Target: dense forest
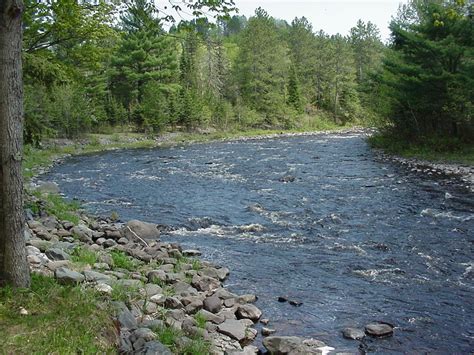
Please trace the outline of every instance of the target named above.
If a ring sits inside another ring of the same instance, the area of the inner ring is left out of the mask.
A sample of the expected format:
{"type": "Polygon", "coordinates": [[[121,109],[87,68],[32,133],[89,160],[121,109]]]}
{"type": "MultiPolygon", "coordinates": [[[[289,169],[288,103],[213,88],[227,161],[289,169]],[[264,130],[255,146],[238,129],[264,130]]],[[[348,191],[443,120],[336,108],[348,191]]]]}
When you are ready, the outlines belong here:
{"type": "Polygon", "coordinates": [[[154,134],[165,130],[211,128],[218,130],[264,128],[289,128],[314,129],[322,119],[338,124],[353,122],[381,126],[390,134],[418,141],[426,137],[449,137],[468,141],[473,139],[474,33],[471,5],[466,1],[429,1],[413,0],[399,9],[390,26],[392,35],[388,44],[382,43],[378,28],[370,22],[358,21],[347,36],[317,32],[304,16],[289,22],[273,18],[262,8],[256,9],[254,16],[247,18],[230,11],[217,18],[170,22],[166,9],[159,9],[150,0],[135,0],[117,5],[100,1],[95,3],[65,0],[50,2],[27,0],[26,5],[23,52],[25,95],[25,141],[36,145],[45,137],[76,137],[86,132],[110,132],[114,130],[134,130],[154,134]]]}

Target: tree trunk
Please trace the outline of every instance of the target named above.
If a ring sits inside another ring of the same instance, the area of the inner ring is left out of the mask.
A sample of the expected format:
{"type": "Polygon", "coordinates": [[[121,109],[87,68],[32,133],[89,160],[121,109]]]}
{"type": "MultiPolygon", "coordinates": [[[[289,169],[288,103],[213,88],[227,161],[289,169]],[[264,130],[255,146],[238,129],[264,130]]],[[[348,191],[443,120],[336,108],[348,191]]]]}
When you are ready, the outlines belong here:
{"type": "Polygon", "coordinates": [[[29,268],[26,256],[24,233],[23,182],[21,171],[21,165],[23,145],[22,139],[23,129],[23,98],[21,52],[22,38],[22,15],[24,7],[22,0],[0,0],[0,184],[1,188],[0,193],[0,284],[9,284],[15,287],[28,287],[30,283],[29,268]]]}

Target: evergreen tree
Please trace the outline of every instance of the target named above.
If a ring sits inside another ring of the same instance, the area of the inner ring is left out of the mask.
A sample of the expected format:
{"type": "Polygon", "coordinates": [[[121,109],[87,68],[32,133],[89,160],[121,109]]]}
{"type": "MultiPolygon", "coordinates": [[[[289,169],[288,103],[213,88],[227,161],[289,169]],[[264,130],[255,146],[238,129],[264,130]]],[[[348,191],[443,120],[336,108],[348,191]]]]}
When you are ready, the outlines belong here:
{"type": "Polygon", "coordinates": [[[292,66],[290,70],[290,73],[288,85],[288,97],[287,101],[289,106],[293,108],[298,112],[300,113],[302,110],[301,96],[299,84],[297,75],[294,66],[292,66]]]}

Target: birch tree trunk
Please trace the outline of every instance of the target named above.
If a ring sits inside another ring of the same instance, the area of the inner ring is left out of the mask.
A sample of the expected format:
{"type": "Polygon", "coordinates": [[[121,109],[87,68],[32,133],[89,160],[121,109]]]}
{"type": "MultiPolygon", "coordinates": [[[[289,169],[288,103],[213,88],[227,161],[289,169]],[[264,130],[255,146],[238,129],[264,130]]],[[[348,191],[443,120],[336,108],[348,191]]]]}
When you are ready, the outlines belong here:
{"type": "Polygon", "coordinates": [[[21,165],[23,146],[23,97],[21,51],[22,41],[22,15],[24,8],[22,0],[0,0],[0,189],[0,284],[7,284],[17,287],[28,287],[30,283],[29,266],[27,261],[24,234],[23,185],[23,180],[21,172],[21,165]]]}

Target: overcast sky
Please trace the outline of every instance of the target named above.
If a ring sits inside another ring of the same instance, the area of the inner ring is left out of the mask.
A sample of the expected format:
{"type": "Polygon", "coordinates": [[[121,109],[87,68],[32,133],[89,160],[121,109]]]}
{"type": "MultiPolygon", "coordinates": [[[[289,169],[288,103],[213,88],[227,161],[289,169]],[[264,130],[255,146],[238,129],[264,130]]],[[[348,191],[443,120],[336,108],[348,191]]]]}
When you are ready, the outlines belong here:
{"type": "Polygon", "coordinates": [[[244,15],[248,17],[253,15],[256,8],[261,7],[265,9],[271,16],[286,20],[290,23],[295,17],[306,17],[313,25],[315,31],[323,30],[329,34],[334,34],[339,33],[343,35],[347,35],[351,27],[355,25],[359,18],[366,22],[370,21],[378,26],[380,30],[381,36],[384,41],[389,38],[389,34],[388,25],[392,16],[396,15],[399,4],[408,2],[405,0],[294,0],[235,0],[236,5],[239,9],[239,14],[244,15]]]}

